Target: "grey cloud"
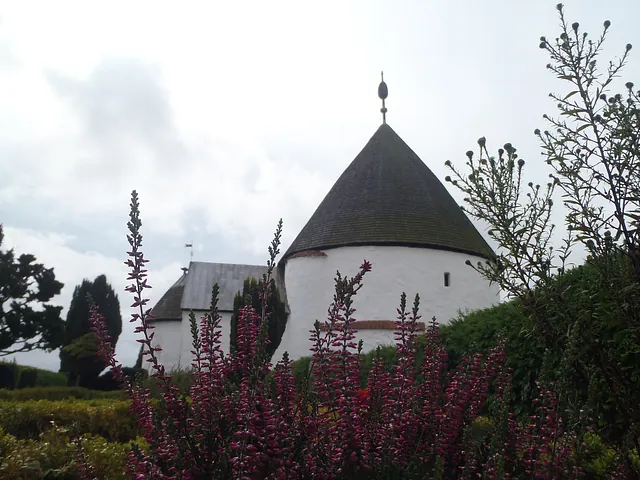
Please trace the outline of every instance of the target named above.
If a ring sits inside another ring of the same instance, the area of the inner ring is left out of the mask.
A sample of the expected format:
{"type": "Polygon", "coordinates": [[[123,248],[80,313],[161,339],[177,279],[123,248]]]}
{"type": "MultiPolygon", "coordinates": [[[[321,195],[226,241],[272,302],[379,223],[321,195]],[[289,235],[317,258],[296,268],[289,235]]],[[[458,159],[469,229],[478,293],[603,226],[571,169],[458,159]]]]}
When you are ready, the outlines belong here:
{"type": "Polygon", "coordinates": [[[168,106],[165,93],[158,84],[157,77],[158,73],[155,68],[132,59],[110,59],[102,62],[86,81],[77,81],[51,71],[47,76],[51,84],[58,93],[67,97],[73,101],[86,122],[87,128],[92,135],[101,140],[108,140],[125,132],[130,132],[152,140],[158,132],[165,132],[171,121],[171,115],[168,106]]]}
{"type": "Polygon", "coordinates": [[[100,157],[101,167],[112,172],[125,170],[130,159],[129,151],[141,146],[153,154],[155,166],[165,169],[176,168],[189,154],[175,127],[168,95],[161,83],[161,72],[154,66],[135,59],[104,59],[86,80],[76,80],[53,71],[47,72],[47,80],[55,92],[70,103],[80,118],[88,141],[106,153],[100,157]]]}

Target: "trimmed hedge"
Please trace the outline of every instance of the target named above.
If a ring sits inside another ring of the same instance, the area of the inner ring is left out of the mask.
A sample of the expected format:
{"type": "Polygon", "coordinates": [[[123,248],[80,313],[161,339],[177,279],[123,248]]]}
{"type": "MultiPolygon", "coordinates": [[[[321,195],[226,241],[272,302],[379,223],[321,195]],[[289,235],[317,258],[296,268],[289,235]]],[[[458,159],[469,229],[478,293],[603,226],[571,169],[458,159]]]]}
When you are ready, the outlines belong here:
{"type": "Polygon", "coordinates": [[[44,400],[20,402],[0,401],[0,428],[19,439],[38,439],[40,435],[49,431],[54,425],[64,427],[72,437],[89,433],[100,436],[108,441],[127,442],[135,438],[137,434],[137,427],[135,418],[129,412],[130,402],[125,401],[104,400],[83,400],[51,401],[44,400]]]}
{"type": "Polygon", "coordinates": [[[58,387],[67,386],[67,378],[65,374],[60,372],[55,372],[41,369],[37,369],[37,374],[35,386],[38,387],[58,387]]]}
{"type": "Polygon", "coordinates": [[[14,389],[16,385],[17,381],[18,374],[18,367],[16,363],[6,362],[0,362],[0,388],[14,389]]]}
{"type": "MultiPolygon", "coordinates": [[[[72,437],[68,435],[66,429],[58,427],[41,435],[38,440],[21,440],[5,432],[0,429],[0,479],[58,479],[75,480],[81,478],[75,462],[75,446],[72,442],[72,437]]],[[[130,449],[130,444],[124,443],[107,442],[104,438],[87,434],[81,437],[84,450],[98,477],[102,480],[124,480],[130,478],[125,472],[125,461],[130,449]]],[[[142,448],[146,448],[146,442],[141,437],[135,441],[142,448]]]]}
{"type": "MultiPolygon", "coordinates": [[[[0,426],[0,479],[62,479],[75,480],[80,478],[75,461],[75,446],[73,442],[76,433],[61,425],[54,425],[39,435],[37,439],[21,439],[4,431],[0,426]]],[[[102,480],[123,480],[129,478],[125,473],[125,460],[130,450],[130,443],[109,442],[102,437],[86,432],[80,433],[84,450],[98,477],[102,480]]],[[[606,446],[597,435],[589,434],[585,439],[592,454],[584,467],[588,478],[602,478],[603,473],[610,470],[615,460],[615,451],[606,446]]],[[[470,433],[477,438],[486,437],[494,428],[492,421],[485,417],[479,417],[472,425],[470,433]]],[[[139,437],[132,440],[144,450],[147,446],[143,438],[139,437]]],[[[69,402],[56,402],[64,405],[69,402]]]]}
{"type": "Polygon", "coordinates": [[[528,415],[532,407],[531,403],[537,389],[536,384],[540,374],[544,353],[544,346],[539,343],[536,337],[530,334],[533,324],[518,301],[510,301],[496,306],[459,315],[456,319],[440,328],[441,338],[449,357],[449,369],[454,369],[465,357],[479,352],[486,353],[497,344],[497,335],[501,333],[506,339],[506,366],[512,370],[512,387],[514,414],[519,415],[528,415]]]}
{"type": "Polygon", "coordinates": [[[35,387],[38,373],[35,369],[31,368],[23,368],[20,373],[19,379],[17,387],[18,389],[31,388],[35,387]]]}
{"type": "Polygon", "coordinates": [[[53,401],[71,399],[82,399],[86,400],[101,399],[126,400],[127,396],[124,391],[106,391],[92,390],[81,387],[68,387],[64,386],[60,387],[40,387],[28,388],[17,390],[0,389],[0,400],[15,401],[42,400],[48,400],[53,401]]]}
{"type": "MultiPolygon", "coordinates": [[[[123,386],[123,382],[115,380],[114,375],[109,369],[105,373],[87,383],[86,387],[93,390],[110,391],[120,390],[123,386]]],[[[142,368],[128,367],[122,367],[122,374],[126,377],[137,379],[137,381],[148,379],[148,372],[142,368]]]]}
{"type": "Polygon", "coordinates": [[[67,379],[65,374],[37,368],[24,366],[19,365],[15,362],[0,361],[0,389],[11,389],[27,387],[52,386],[67,386],[67,379]]]}

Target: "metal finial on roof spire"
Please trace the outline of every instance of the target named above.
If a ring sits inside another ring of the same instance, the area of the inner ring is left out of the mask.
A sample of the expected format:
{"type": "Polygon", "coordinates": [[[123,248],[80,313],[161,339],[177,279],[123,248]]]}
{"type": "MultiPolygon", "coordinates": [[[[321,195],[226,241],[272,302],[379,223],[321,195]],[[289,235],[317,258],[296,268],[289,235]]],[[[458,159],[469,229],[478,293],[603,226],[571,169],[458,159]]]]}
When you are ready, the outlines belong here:
{"type": "Polygon", "coordinates": [[[378,88],[378,95],[381,100],[382,98],[382,105],[381,112],[383,116],[383,124],[386,124],[386,117],[387,109],[385,105],[385,100],[388,95],[388,89],[383,77],[383,72],[381,72],[381,82],[378,88]]]}

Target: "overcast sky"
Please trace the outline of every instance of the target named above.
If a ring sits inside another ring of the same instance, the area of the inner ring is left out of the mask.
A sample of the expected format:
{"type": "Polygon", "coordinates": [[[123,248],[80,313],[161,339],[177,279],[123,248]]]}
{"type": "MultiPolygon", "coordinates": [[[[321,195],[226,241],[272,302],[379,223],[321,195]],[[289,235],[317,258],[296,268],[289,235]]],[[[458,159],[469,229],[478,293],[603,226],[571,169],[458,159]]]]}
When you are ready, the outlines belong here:
{"type": "MultiPolygon", "coordinates": [[[[6,0],[0,7],[0,223],[5,224],[5,247],[36,255],[66,286],[53,303],[67,308],[75,285],[104,272],[119,293],[125,326],[118,347],[119,359],[126,365],[134,364],[138,349],[128,322],[130,298],[125,292],[126,226],[130,191],[136,188],[140,194],[145,251],[149,260],[152,303],[177,279],[190,257],[183,244],[194,242],[194,261],[264,263],[276,222],[284,218],[283,252],[338,177],[362,148],[381,122],[377,89],[381,69],[389,86],[388,122],[442,180],[447,173],[443,164],[448,158],[459,165],[480,136],[486,136],[492,150],[511,141],[529,163],[533,181],[547,182],[533,129],[544,126],[542,113],[555,113],[547,94],[567,88],[545,69],[548,59],[538,45],[541,34],[553,39],[559,34],[556,1],[473,0],[427,1],[322,1],[90,2],[6,0]]],[[[612,24],[606,54],[618,56],[629,42],[640,47],[638,0],[574,0],[565,2],[569,22],[577,21],[595,38],[607,18],[612,24]]],[[[18,356],[18,362],[58,371],[58,355],[35,352],[18,356]]],[[[623,79],[640,84],[640,62],[634,49],[623,79]]]]}

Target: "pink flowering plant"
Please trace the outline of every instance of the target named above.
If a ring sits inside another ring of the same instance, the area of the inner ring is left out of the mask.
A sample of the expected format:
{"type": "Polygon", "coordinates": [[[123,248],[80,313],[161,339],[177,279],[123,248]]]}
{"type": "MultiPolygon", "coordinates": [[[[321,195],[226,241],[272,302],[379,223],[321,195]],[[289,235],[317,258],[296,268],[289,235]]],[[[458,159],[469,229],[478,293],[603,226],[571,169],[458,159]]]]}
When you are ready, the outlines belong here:
{"type": "MultiPolygon", "coordinates": [[[[128,241],[131,246],[126,263],[130,269],[128,290],[133,297],[131,320],[136,326],[150,370],[162,393],[158,401],[152,401],[148,390],[122,374],[100,313],[92,308],[93,332],[101,342],[101,351],[116,376],[122,380],[131,400],[131,411],[146,442],[144,449],[133,443],[125,469],[133,479],[237,479],[536,478],[580,478],[584,475],[579,463],[586,453],[576,434],[565,432],[553,392],[541,385],[538,412],[525,422],[518,422],[509,412],[510,373],[505,367],[505,341],[501,341],[485,356],[478,354],[465,360],[450,374],[447,369],[447,354],[440,340],[435,317],[427,327],[423,363],[417,368],[419,296],[408,309],[406,294],[402,294],[396,320],[397,363],[386,369],[378,352],[368,376],[366,389],[359,387],[363,362],[362,345],[355,342],[356,324],[354,300],[372,266],[365,260],[354,277],[336,276],[334,297],[323,325],[318,320],[310,334],[313,359],[303,391],[296,391],[291,361],[286,353],[274,366],[267,361],[269,284],[279,252],[282,222],[278,226],[269,251],[268,272],[263,276],[260,313],[248,305],[239,312],[237,350],[227,354],[221,350],[221,318],[218,308],[218,285],[213,286],[210,311],[198,320],[190,313],[193,342],[193,379],[188,395],[182,395],[157,357],[162,348],[154,343],[153,315],[144,292],[149,287],[142,241],[138,194],[132,192],[128,241]]],[[[79,445],[78,464],[84,479],[96,478],[79,445]]]]}

